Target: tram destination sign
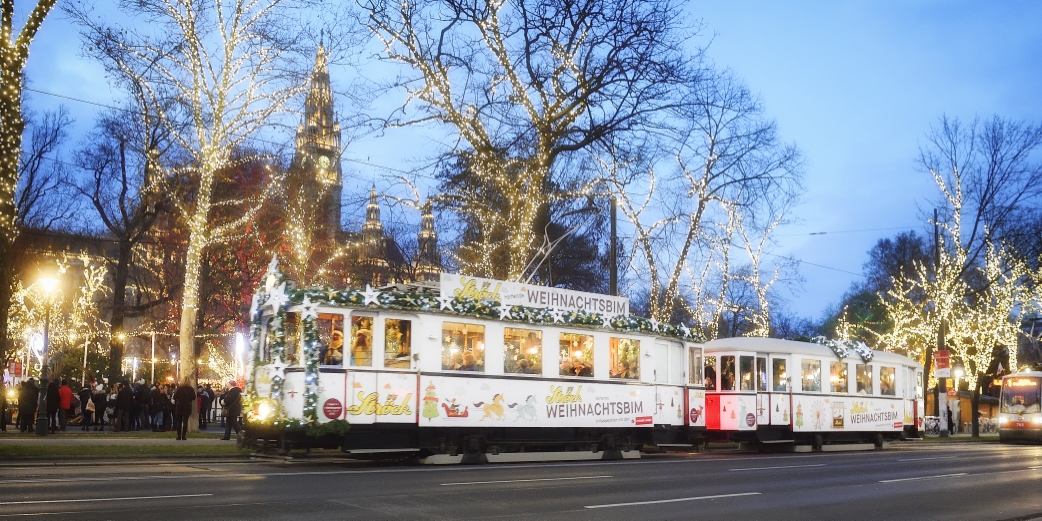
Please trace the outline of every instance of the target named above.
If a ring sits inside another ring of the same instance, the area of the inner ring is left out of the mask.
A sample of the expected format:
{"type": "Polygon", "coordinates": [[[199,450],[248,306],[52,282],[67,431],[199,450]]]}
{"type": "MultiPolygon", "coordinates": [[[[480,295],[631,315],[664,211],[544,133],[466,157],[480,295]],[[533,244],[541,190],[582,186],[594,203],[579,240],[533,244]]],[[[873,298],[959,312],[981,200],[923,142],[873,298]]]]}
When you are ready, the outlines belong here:
{"type": "Polygon", "coordinates": [[[604,314],[609,316],[628,315],[628,298],[548,287],[537,285],[442,273],[440,279],[440,296],[445,297],[455,297],[497,301],[501,304],[570,311],[579,311],[604,314]]]}

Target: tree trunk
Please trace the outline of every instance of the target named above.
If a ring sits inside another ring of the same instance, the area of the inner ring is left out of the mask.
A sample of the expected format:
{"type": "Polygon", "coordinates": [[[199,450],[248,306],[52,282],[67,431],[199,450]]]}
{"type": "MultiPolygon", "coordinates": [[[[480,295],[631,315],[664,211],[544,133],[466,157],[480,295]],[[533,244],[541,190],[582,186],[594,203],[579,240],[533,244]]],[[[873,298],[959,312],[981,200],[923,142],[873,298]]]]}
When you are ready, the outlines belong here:
{"type": "Polygon", "coordinates": [[[125,334],[123,330],[126,311],[126,287],[129,274],[129,267],[133,245],[125,237],[119,241],[116,267],[113,276],[113,294],[110,327],[111,334],[110,339],[110,355],[108,373],[110,385],[123,378],[122,365],[125,349],[125,334]]]}
{"type": "MultiPolygon", "coordinates": [[[[180,329],[180,358],[179,362],[181,371],[179,385],[186,383],[195,388],[198,380],[196,335],[198,328],[198,312],[201,280],[200,273],[205,240],[201,233],[193,231],[189,239],[189,246],[186,258],[182,311],[180,329]]],[[[189,420],[188,432],[198,432],[198,412],[197,407],[192,407],[192,414],[189,420]]]]}
{"type": "Polygon", "coordinates": [[[983,374],[978,374],[977,380],[972,393],[971,404],[972,428],[972,435],[974,438],[978,438],[980,434],[979,429],[979,411],[980,407],[981,383],[986,376],[983,374]]]}

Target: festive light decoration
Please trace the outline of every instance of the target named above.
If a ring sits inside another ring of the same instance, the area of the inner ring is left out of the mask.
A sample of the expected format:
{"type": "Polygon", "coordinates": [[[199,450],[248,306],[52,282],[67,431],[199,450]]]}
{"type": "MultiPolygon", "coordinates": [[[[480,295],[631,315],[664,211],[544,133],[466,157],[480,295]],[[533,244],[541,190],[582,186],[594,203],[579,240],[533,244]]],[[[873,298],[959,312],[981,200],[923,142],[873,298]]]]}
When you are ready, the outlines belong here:
{"type": "Polygon", "coordinates": [[[83,8],[73,7],[76,16],[87,28],[86,38],[109,68],[139,87],[160,123],[169,129],[172,140],[191,158],[184,174],[195,183],[190,197],[171,197],[188,228],[180,320],[181,375],[194,376],[201,275],[200,270],[209,247],[228,241],[258,214],[261,205],[272,193],[271,189],[241,200],[224,200],[214,188],[239,164],[257,160],[253,157],[234,157],[251,136],[268,124],[273,116],[283,111],[286,103],[304,89],[304,83],[285,72],[294,69],[283,41],[277,41],[281,14],[279,0],[176,0],[168,2],[150,1],[130,5],[129,17],[144,13],[158,39],[140,36],[141,32],[114,27],[83,8]],[[242,209],[240,214],[215,223],[216,211],[224,206],[242,209]],[[165,103],[172,90],[179,103],[165,103]]]}
{"type": "Polygon", "coordinates": [[[101,304],[110,291],[106,283],[107,269],[103,259],[97,259],[85,254],[70,256],[64,253],[56,260],[61,278],[81,281],[77,286],[63,285],[62,290],[45,295],[32,285],[24,285],[18,280],[12,297],[9,327],[10,337],[23,340],[22,345],[15,353],[16,357],[26,357],[31,347],[30,339],[44,329],[44,317],[47,306],[51,306],[51,317],[49,331],[49,359],[54,366],[60,368],[64,362],[63,357],[71,351],[93,343],[99,343],[108,339],[110,325],[101,319],[102,313],[101,304]]]}
{"type": "Polygon", "coordinates": [[[961,362],[965,370],[965,378],[971,389],[975,389],[980,375],[985,374],[992,361],[995,347],[1008,348],[1011,366],[1016,367],[1020,319],[1026,308],[1037,307],[1039,301],[1033,298],[1028,284],[1033,276],[1026,266],[1006,245],[985,243],[983,265],[976,265],[969,261],[969,250],[962,232],[962,213],[964,209],[962,174],[955,168],[950,184],[936,172],[931,172],[951,211],[951,221],[940,223],[939,263],[934,266],[923,263],[916,263],[912,276],[893,278],[892,289],[880,297],[893,324],[892,331],[877,335],[879,343],[886,351],[902,350],[925,363],[925,347],[936,341],[938,331],[945,326],[946,347],[952,353],[953,363],[961,362]]]}

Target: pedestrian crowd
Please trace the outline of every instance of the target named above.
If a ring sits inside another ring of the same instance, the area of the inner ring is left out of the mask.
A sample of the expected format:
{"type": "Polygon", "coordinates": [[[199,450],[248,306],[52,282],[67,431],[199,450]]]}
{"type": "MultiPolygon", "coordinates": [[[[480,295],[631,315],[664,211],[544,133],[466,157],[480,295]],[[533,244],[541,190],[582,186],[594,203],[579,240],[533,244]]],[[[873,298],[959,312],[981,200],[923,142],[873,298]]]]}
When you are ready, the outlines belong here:
{"type": "MultiPolygon", "coordinates": [[[[200,429],[207,429],[212,421],[217,421],[216,406],[220,406],[220,421],[226,427],[223,439],[228,440],[233,430],[237,433],[241,430],[242,392],[235,381],[230,381],[226,387],[214,389],[210,383],[193,387],[187,378],[179,385],[160,383],[147,386],[143,379],[133,383],[126,381],[109,386],[101,382],[89,382],[74,394],[68,380],[55,377],[42,389],[32,377],[16,386],[17,408],[12,407],[11,414],[20,432],[33,432],[36,424],[41,394],[45,397],[45,412],[48,419],[47,425],[51,433],[66,432],[70,426],[85,431],[104,431],[123,432],[147,430],[154,432],[176,431],[176,440],[185,440],[189,421],[194,407],[198,414],[200,429]]],[[[5,432],[8,411],[0,411],[0,427],[5,432]]]]}

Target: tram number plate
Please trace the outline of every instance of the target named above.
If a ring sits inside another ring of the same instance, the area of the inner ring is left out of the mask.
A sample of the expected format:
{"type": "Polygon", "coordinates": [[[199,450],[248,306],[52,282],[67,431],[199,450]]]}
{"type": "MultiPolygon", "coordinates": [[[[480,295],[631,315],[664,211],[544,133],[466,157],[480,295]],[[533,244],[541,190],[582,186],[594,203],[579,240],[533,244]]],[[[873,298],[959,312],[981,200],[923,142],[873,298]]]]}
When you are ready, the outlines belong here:
{"type": "Polygon", "coordinates": [[[1027,422],[1017,421],[1012,421],[1014,422],[1010,422],[1009,428],[1019,429],[1026,429],[1027,427],[1027,422]]]}
{"type": "Polygon", "coordinates": [[[635,418],[635,425],[653,425],[653,416],[639,416],[635,418]]]}

